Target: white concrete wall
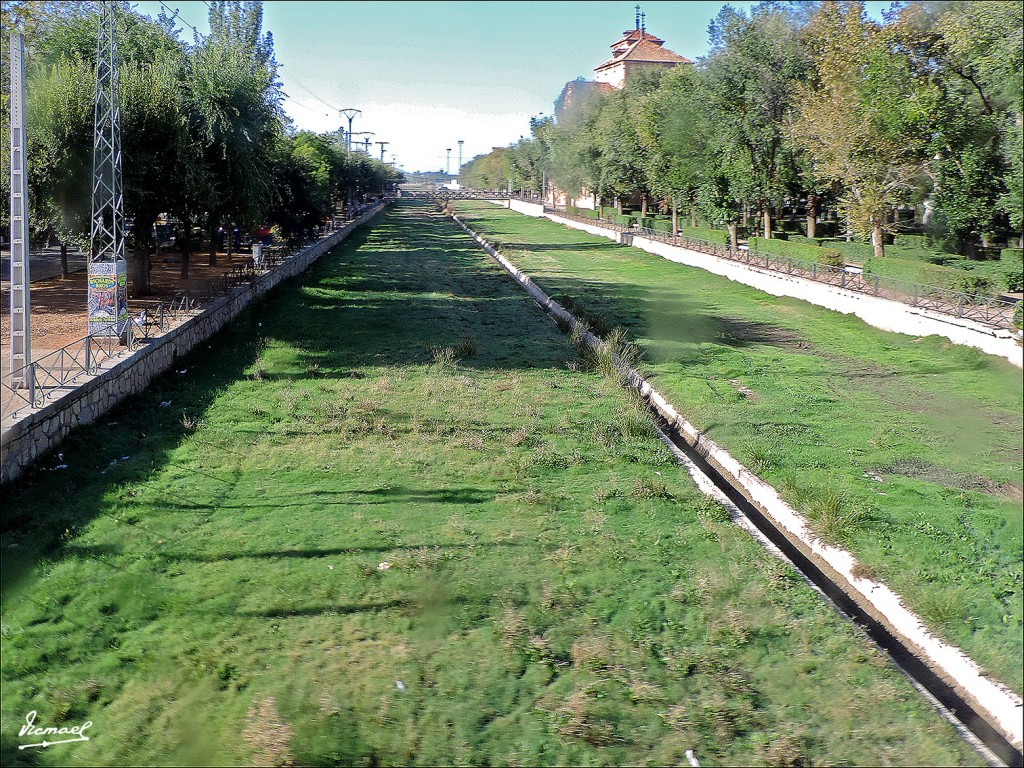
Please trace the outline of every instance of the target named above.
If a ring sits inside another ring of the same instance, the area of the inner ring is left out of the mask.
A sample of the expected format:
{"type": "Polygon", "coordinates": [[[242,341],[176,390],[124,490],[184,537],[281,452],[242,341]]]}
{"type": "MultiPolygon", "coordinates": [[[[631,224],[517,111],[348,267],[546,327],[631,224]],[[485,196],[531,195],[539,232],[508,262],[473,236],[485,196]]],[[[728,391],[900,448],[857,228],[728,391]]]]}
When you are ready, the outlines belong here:
{"type": "Polygon", "coordinates": [[[560,224],[635,246],[674,262],[698,268],[774,295],[791,297],[846,314],[853,314],[875,328],[915,336],[940,335],[954,343],[966,345],[1006,359],[1017,367],[1024,368],[1024,349],[1016,343],[1010,331],[992,328],[968,319],[958,318],[921,308],[729,260],[655,240],[610,230],[548,214],[547,218],[560,224]]]}
{"type": "Polygon", "coordinates": [[[543,210],[543,206],[539,203],[530,203],[514,199],[509,199],[509,208],[519,213],[533,217],[540,217],[544,215],[543,210]]]}
{"type": "Polygon", "coordinates": [[[593,225],[564,218],[558,216],[553,214],[545,214],[546,218],[557,223],[559,223],[571,228],[587,232],[587,233],[610,239],[616,242],[621,242],[620,233],[601,226],[593,225]]]}

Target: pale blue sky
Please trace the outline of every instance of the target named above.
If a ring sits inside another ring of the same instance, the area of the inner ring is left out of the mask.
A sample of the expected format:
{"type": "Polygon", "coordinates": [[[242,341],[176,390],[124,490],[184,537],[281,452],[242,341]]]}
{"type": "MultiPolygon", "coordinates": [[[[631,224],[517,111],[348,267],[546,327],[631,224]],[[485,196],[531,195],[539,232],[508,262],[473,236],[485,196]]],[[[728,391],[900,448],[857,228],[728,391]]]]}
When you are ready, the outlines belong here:
{"type": "MultiPolygon", "coordinates": [[[[464,139],[463,161],[529,134],[529,117],[549,113],[564,83],[579,76],[592,77],[593,68],[608,58],[611,44],[634,25],[634,0],[625,2],[350,2],[270,0],[264,3],[264,28],[272,32],[286,95],[285,109],[299,128],[320,131],[337,129],[342,122],[336,110],[350,106],[363,110],[353,123],[353,131],[372,131],[371,141],[389,141],[385,156],[408,170],[437,170],[445,167],[446,147],[452,147],[451,170],[455,171],[458,139],[464,139]]],[[[665,47],[693,60],[707,52],[707,26],[725,3],[659,0],[641,3],[649,31],[666,40],[665,47]]],[[[178,10],[180,18],[203,33],[208,32],[206,4],[202,0],[162,1],[167,7],[178,10]]],[[[134,3],[140,12],[156,17],[162,6],[158,0],[134,3]]],[[[869,12],[877,19],[889,2],[868,2],[869,12]]],[[[732,2],[733,7],[746,10],[753,2],[732,2]]],[[[180,23],[187,40],[193,31],[180,23]]],[[[377,157],[380,147],[370,145],[377,157]]]]}

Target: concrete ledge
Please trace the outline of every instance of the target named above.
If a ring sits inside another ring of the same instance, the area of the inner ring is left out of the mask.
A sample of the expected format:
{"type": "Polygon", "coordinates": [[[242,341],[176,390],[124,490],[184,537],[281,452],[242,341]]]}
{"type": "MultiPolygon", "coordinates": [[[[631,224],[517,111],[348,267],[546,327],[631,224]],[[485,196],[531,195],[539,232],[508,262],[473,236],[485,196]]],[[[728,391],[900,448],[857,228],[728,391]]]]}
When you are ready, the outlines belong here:
{"type": "Polygon", "coordinates": [[[235,287],[228,293],[214,300],[199,313],[139,349],[104,364],[98,373],[38,410],[32,411],[5,429],[0,440],[0,483],[8,483],[20,477],[33,462],[55,449],[74,429],[97,420],[127,398],[142,391],[158,376],[173,366],[178,357],[185,355],[233,320],[250,303],[284,281],[304,271],[325,253],[340,243],[357,227],[379,212],[383,206],[378,206],[320,241],[294,254],[270,271],[256,276],[252,282],[235,287]]]}

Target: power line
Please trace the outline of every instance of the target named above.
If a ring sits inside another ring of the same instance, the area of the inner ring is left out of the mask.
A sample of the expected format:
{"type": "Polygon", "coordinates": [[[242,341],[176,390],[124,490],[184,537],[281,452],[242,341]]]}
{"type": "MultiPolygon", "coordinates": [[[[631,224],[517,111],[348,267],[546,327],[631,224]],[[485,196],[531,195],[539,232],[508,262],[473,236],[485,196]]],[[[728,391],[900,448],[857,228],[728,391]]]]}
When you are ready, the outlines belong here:
{"type": "Polygon", "coordinates": [[[171,20],[178,19],[183,24],[193,30],[196,35],[200,34],[196,28],[180,17],[178,9],[173,9],[166,5],[162,0],[158,0],[159,4],[166,10],[172,13],[171,20]]]}
{"type": "Polygon", "coordinates": [[[340,109],[330,104],[314,93],[297,78],[293,77],[293,82],[322,104],[330,109],[335,113],[339,113],[340,109]]]}

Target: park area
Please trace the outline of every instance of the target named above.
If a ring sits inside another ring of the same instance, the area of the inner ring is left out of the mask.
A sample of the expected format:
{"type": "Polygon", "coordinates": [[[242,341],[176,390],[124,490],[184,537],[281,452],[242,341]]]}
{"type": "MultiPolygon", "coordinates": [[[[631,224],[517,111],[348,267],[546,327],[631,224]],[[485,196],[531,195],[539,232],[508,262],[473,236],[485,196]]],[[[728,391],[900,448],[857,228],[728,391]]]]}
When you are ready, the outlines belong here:
{"type": "MultiPolygon", "coordinates": [[[[702,495],[655,432],[643,407],[592,365],[474,242],[429,205],[404,204],[379,216],[300,277],[280,287],[104,422],[81,430],[3,494],[3,721],[20,722],[31,709],[59,722],[92,722],[90,740],[27,754],[4,732],[3,765],[186,764],[681,764],[690,750],[702,764],[982,765],[982,760],[877,648],[800,577],[733,524],[727,511],[702,495]]],[[[752,290],[486,204],[458,204],[459,210],[541,284],[602,332],[624,327],[646,353],[643,368],[688,416],[808,509],[827,535],[847,542],[884,578],[923,606],[945,635],[979,657],[995,676],[1020,691],[1020,373],[978,352],[872,331],[857,321],[752,290]]]]}

